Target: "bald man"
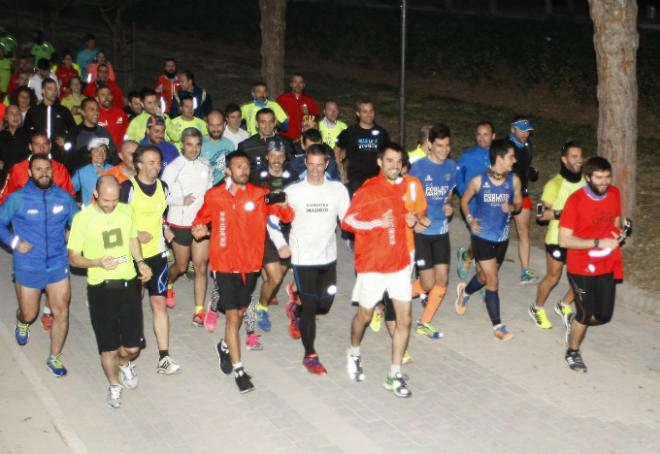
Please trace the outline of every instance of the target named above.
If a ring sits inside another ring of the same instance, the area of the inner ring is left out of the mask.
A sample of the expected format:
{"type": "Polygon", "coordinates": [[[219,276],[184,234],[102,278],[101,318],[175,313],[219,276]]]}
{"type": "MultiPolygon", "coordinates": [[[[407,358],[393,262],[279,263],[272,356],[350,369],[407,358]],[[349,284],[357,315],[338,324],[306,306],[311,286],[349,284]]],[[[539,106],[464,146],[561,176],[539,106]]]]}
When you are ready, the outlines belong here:
{"type": "Polygon", "coordinates": [[[69,262],[72,266],[87,269],[87,294],[92,325],[96,338],[103,370],[109,383],[106,399],[107,404],[113,408],[119,408],[121,404],[122,386],[133,390],[139,382],[133,361],[144,344],[143,331],[143,317],[137,278],[144,282],[151,279],[152,272],[142,256],[133,209],[119,200],[120,186],[115,176],[107,175],[99,178],[94,193],[96,202],[89,205],[74,217],[68,241],[69,262]],[[139,277],[135,271],[137,265],[139,277]]]}
{"type": "Polygon", "coordinates": [[[202,144],[202,148],[200,157],[207,160],[212,167],[213,185],[216,185],[223,181],[225,176],[226,156],[237,148],[232,141],[224,136],[224,132],[226,127],[226,119],[224,114],[219,110],[213,108],[206,118],[208,135],[203,138],[202,144]]]}

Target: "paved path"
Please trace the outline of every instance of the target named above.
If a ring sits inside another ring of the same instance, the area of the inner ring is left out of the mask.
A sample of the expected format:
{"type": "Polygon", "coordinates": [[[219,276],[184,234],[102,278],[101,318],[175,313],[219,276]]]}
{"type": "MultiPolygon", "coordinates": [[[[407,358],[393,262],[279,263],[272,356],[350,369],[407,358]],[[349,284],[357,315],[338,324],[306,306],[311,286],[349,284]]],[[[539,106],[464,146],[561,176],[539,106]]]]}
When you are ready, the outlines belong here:
{"type": "MultiPolygon", "coordinates": [[[[544,332],[534,326],[526,312],[536,289],[517,287],[517,265],[508,259],[502,270],[502,317],[516,337],[503,345],[493,337],[482,301],[475,296],[465,316],[456,316],[453,306],[456,277],[452,274],[448,296],[436,319],[446,338],[435,342],[413,334],[410,347],[416,362],[405,368],[414,397],[400,400],[381,387],[388,368],[389,340],[385,331],[367,333],[362,352],[367,381],[357,384],[346,379],[344,352],[348,344],[349,322],[354,312],[347,298],[353,283],[352,259],[342,245],[339,266],[340,293],[330,314],[319,321],[317,348],[330,373],[325,377],[310,376],[301,366],[302,346],[287,336],[283,303],[273,309],[273,332],[263,335],[265,350],[244,353],[244,363],[258,390],[240,396],[232,379],[219,373],[213,348],[219,336],[190,326],[192,286],[184,277],[177,284],[178,305],[172,312],[172,356],[183,366],[183,374],[166,378],[155,373],[157,357],[149,307],[145,305],[145,323],[148,346],[137,362],[141,385],[134,391],[125,391],[123,407],[114,411],[104,404],[106,385],[101,369],[85,303],[83,278],[74,278],[70,331],[63,358],[70,372],[66,378],[56,380],[45,367],[49,338],[34,324],[28,346],[19,348],[13,340],[15,300],[10,279],[11,257],[0,253],[0,288],[6,296],[0,308],[0,348],[5,362],[0,372],[0,451],[8,453],[60,452],[91,453],[148,453],[289,452],[295,448],[300,452],[502,452],[527,453],[660,452],[660,322],[618,306],[612,324],[591,331],[582,351],[590,373],[581,376],[568,370],[563,359],[564,328],[557,316],[549,315],[556,328],[544,332]]],[[[453,225],[452,238],[455,247],[466,239],[461,225],[453,225]]],[[[541,252],[536,251],[533,265],[542,271],[541,252]]],[[[420,316],[419,302],[414,304],[414,317],[420,316]]],[[[565,287],[555,291],[550,301],[557,299],[565,287]]],[[[515,248],[510,246],[509,259],[516,257],[515,248]]]]}

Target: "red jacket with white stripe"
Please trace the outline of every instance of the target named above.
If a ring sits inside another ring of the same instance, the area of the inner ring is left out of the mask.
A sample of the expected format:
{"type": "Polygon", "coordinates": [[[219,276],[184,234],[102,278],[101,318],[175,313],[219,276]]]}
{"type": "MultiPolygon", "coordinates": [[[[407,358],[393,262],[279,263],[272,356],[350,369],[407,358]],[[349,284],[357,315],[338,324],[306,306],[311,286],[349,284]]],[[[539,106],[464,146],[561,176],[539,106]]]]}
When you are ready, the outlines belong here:
{"type": "Polygon", "coordinates": [[[193,223],[193,227],[210,223],[210,270],[224,273],[243,273],[258,272],[262,267],[267,221],[268,215],[276,215],[282,222],[289,223],[294,219],[294,211],[289,207],[283,208],[278,205],[266,205],[264,196],[270,191],[261,187],[248,183],[233,196],[226,185],[232,181],[227,177],[226,182],[212,188],[206,192],[203,205],[199,210],[193,223]]]}
{"type": "MultiPolygon", "coordinates": [[[[4,185],[0,191],[0,204],[4,202],[11,194],[24,186],[30,178],[29,171],[29,160],[27,159],[13,165],[10,170],[4,185]]],[[[53,172],[53,183],[68,192],[75,199],[76,193],[73,187],[69,173],[65,166],[57,161],[53,160],[51,161],[53,172]]]]}
{"type": "Polygon", "coordinates": [[[405,219],[406,211],[404,200],[407,188],[404,181],[401,177],[394,183],[390,183],[382,173],[377,176],[367,180],[355,193],[348,210],[342,222],[342,229],[355,233],[355,270],[359,273],[375,272],[382,273],[389,273],[399,271],[411,264],[410,257],[406,241],[406,231],[407,227],[405,219]],[[381,218],[388,210],[392,210],[393,218],[393,226],[385,230],[381,225],[381,218]]]}

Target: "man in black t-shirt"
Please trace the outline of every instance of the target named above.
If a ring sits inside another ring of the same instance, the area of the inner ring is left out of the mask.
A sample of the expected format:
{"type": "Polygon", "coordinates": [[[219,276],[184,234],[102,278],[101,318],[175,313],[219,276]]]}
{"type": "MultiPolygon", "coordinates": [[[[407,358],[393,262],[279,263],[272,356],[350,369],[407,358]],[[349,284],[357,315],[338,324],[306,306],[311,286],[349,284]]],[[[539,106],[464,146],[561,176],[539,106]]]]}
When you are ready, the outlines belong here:
{"type": "Polygon", "coordinates": [[[373,102],[366,98],[359,101],[356,106],[357,124],[351,125],[338,136],[335,154],[339,162],[348,160],[346,175],[342,175],[347,181],[347,187],[351,196],[367,179],[376,176],[379,171],[377,163],[377,152],[382,146],[390,141],[387,131],[375,123],[375,111],[373,102]]]}

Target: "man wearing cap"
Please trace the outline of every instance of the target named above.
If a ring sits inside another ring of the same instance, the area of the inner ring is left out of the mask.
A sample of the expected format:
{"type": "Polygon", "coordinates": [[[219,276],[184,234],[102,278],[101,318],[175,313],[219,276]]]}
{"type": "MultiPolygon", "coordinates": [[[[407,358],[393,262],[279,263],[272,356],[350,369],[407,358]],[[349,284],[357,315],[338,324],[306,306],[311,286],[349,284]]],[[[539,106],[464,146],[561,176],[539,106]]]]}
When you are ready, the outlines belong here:
{"type": "Polygon", "coordinates": [[[93,137],[89,142],[86,148],[89,154],[90,163],[79,168],[74,174],[72,178],[73,187],[76,192],[81,194],[80,200],[83,207],[91,203],[93,194],[98,178],[113,167],[107,161],[109,154],[109,147],[110,139],[103,137],[93,137]]]}
{"type": "Polygon", "coordinates": [[[162,157],[162,169],[164,170],[166,166],[180,156],[179,152],[173,144],[165,140],[165,119],[161,116],[153,115],[148,118],[146,124],[146,136],[140,141],[140,145],[154,145],[161,150],[162,157]]]}
{"type": "Polygon", "coordinates": [[[143,107],[143,111],[131,120],[125,134],[125,138],[139,142],[144,138],[147,120],[151,116],[155,115],[164,118],[167,127],[169,125],[170,119],[168,115],[163,113],[157,93],[150,89],[143,89],[141,93],[141,102],[143,107]]]}
{"type": "Polygon", "coordinates": [[[257,167],[265,163],[265,159],[267,152],[267,142],[272,139],[277,139],[281,140],[287,157],[292,156],[292,147],[289,140],[280,136],[275,129],[277,124],[275,112],[269,108],[263,108],[256,113],[256,121],[257,133],[239,144],[237,149],[247,154],[250,158],[251,172],[253,173],[257,167]]]}
{"type": "Polygon", "coordinates": [[[75,141],[71,151],[65,154],[67,166],[71,169],[77,169],[85,164],[85,158],[89,150],[89,145],[94,138],[103,138],[108,149],[106,159],[113,163],[118,162],[117,152],[116,147],[111,134],[105,127],[99,125],[99,106],[96,100],[89,98],[85,98],[81,104],[80,113],[83,120],[75,129],[75,141]]]}
{"type": "Polygon", "coordinates": [[[522,209],[513,216],[518,236],[518,250],[521,270],[520,275],[520,285],[527,285],[536,283],[538,278],[534,272],[529,269],[530,249],[531,251],[529,232],[531,218],[532,202],[528,188],[529,182],[534,182],[538,180],[538,171],[531,166],[533,154],[533,146],[530,140],[531,133],[534,129],[530,120],[524,116],[515,116],[511,126],[511,131],[508,139],[514,144],[516,161],[513,167],[514,174],[518,176],[521,182],[522,202],[522,209]]]}

